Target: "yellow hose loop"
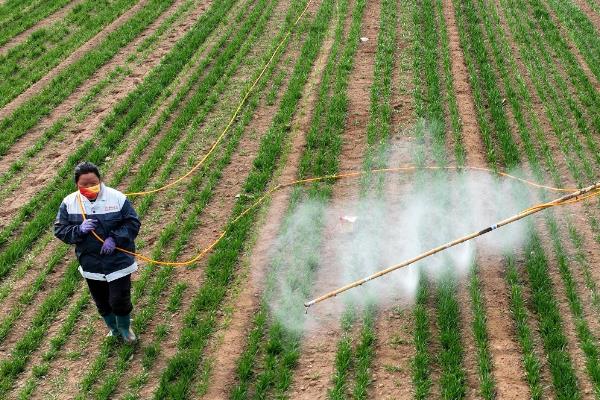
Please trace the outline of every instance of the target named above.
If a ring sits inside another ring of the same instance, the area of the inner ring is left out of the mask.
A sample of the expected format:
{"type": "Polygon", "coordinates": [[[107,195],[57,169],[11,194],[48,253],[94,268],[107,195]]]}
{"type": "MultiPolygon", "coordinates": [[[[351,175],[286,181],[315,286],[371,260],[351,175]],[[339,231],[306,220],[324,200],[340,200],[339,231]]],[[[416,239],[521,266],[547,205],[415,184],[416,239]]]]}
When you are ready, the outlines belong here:
{"type": "Polygon", "coordinates": [[[214,151],[223,138],[230,129],[246,101],[274,59],[277,53],[291,34],[293,28],[297,26],[298,23],[308,9],[312,1],[313,0],[309,0],[304,9],[293,24],[292,29],[288,31],[284,37],[277,46],[270,58],[241,101],[224,129],[213,144],[209,150],[199,162],[190,169],[187,173],[173,181],[161,187],[146,191],[125,193],[126,196],[139,196],[152,194],[164,190],[177,184],[187,178],[203,165],[206,160],[214,151]]]}
{"type": "MultiPolygon", "coordinates": [[[[291,182],[278,185],[268,190],[266,194],[259,198],[232,221],[230,225],[237,223],[241,218],[257,207],[268,197],[275,192],[288,187],[307,183],[316,182],[333,179],[343,179],[359,177],[368,173],[386,173],[408,171],[414,171],[420,169],[426,169],[430,170],[441,169],[460,169],[453,167],[425,167],[407,166],[402,167],[379,169],[368,171],[356,171],[333,175],[296,180],[291,182]]],[[[215,247],[223,238],[227,233],[227,229],[221,233],[217,239],[190,260],[180,262],[174,261],[165,261],[155,260],[147,256],[118,247],[117,250],[131,255],[141,260],[152,264],[177,267],[188,266],[195,263],[201,259],[215,247]]],[[[534,210],[576,203],[600,195],[600,188],[580,197],[560,202],[552,201],[535,205],[523,211],[522,214],[534,210]]],[[[499,175],[522,182],[537,188],[541,188],[554,191],[565,192],[574,192],[578,189],[567,189],[559,188],[543,185],[504,173],[498,173],[499,175]]],[[[87,219],[80,193],[77,197],[82,215],[84,220],[87,219]]],[[[461,169],[494,172],[488,169],[476,167],[462,167],[461,169]]],[[[92,230],[93,236],[102,243],[105,241],[92,230]]]]}

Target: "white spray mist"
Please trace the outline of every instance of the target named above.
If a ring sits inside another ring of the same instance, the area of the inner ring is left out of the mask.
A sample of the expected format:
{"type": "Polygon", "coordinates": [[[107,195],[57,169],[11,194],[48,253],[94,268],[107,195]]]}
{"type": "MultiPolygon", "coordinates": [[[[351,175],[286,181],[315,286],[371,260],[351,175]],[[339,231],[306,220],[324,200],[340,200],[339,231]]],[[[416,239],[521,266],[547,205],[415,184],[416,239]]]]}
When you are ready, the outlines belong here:
{"type": "Polygon", "coordinates": [[[395,199],[386,194],[381,198],[368,197],[359,200],[325,203],[312,201],[300,204],[288,218],[275,245],[271,279],[267,299],[274,317],[288,328],[296,331],[317,325],[325,320],[337,319],[348,303],[360,306],[369,303],[385,306],[399,302],[408,303],[413,302],[421,272],[425,272],[433,282],[450,272],[459,278],[465,276],[472,266],[477,253],[500,254],[507,250],[518,248],[527,236],[524,223],[517,222],[423,260],[419,263],[401,269],[312,307],[306,317],[302,306],[305,301],[415,256],[432,248],[488,226],[520,211],[518,200],[511,197],[516,185],[523,185],[513,180],[499,179],[483,172],[443,173],[421,173],[418,189],[413,183],[414,176],[394,180],[405,184],[391,191],[399,194],[395,199]]]}

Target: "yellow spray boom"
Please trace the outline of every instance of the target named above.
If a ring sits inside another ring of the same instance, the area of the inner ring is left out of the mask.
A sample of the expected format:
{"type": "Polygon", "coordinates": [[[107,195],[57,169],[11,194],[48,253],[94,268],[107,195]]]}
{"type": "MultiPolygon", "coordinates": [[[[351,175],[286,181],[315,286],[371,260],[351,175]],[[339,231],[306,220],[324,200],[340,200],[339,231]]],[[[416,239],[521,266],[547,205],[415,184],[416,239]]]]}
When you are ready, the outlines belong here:
{"type": "Polygon", "coordinates": [[[351,289],[362,285],[367,282],[380,277],[398,269],[408,266],[425,258],[485,234],[503,226],[510,224],[547,208],[574,203],[596,196],[600,195],[600,181],[595,184],[573,192],[550,202],[539,204],[522,211],[520,213],[496,223],[486,228],[444,244],[403,262],[392,266],[332,291],[303,304],[306,308],[351,289]]]}

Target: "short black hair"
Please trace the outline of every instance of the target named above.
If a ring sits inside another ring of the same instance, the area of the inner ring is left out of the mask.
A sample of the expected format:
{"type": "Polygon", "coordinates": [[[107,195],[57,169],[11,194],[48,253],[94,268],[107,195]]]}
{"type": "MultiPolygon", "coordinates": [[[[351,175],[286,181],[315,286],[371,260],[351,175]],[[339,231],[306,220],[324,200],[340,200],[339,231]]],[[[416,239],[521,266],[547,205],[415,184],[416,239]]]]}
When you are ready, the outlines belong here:
{"type": "Polygon", "coordinates": [[[97,179],[101,179],[101,176],[98,168],[95,164],[85,161],[87,162],[82,162],[78,164],[75,168],[74,173],[74,178],[76,185],[78,182],[78,178],[79,180],[80,176],[88,173],[93,173],[99,178],[97,179]]]}

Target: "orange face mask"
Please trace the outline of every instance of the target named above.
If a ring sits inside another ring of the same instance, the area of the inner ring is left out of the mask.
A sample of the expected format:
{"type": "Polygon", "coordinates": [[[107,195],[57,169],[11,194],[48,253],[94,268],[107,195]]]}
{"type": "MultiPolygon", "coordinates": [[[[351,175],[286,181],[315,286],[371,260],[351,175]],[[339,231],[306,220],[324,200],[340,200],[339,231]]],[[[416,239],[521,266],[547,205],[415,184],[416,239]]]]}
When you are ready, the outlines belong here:
{"type": "Polygon", "coordinates": [[[78,187],[81,194],[90,200],[95,200],[97,197],[100,190],[100,184],[85,188],[80,186],[78,187]]]}

